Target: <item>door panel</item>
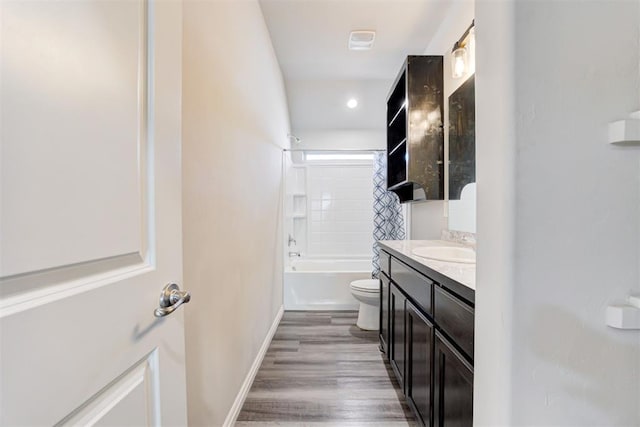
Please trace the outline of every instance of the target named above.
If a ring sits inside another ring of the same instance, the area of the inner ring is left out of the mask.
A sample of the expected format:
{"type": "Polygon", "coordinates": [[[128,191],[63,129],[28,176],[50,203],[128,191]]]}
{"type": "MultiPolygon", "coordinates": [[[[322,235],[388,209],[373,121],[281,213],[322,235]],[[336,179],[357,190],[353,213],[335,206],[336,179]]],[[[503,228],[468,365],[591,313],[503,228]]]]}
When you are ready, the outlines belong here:
{"type": "Polygon", "coordinates": [[[406,316],[407,354],[406,396],[418,414],[423,425],[431,427],[432,411],[432,377],[433,366],[432,361],[434,346],[434,328],[432,322],[412,304],[407,300],[406,316]]]}
{"type": "Polygon", "coordinates": [[[2,181],[2,251],[0,274],[4,277],[128,254],[141,252],[141,170],[137,154],[145,140],[144,90],[146,83],[146,16],[144,4],[139,1],[112,2],[24,2],[9,1],[3,6],[2,61],[2,132],[3,148],[2,181]]]}
{"type": "Polygon", "coordinates": [[[434,426],[438,427],[467,427],[473,425],[473,368],[448,340],[436,331],[435,364],[434,426]]]}
{"type": "Polygon", "coordinates": [[[159,379],[157,354],[155,350],[136,366],[109,385],[88,401],[71,416],[64,420],[61,424],[82,426],[86,425],[111,426],[138,425],[157,425],[160,421],[158,414],[160,404],[157,391],[159,379]]]}
{"type": "Polygon", "coordinates": [[[167,282],[182,281],[180,203],[181,3],[173,2],[148,3],[142,1],[110,2],[89,0],[80,2],[4,1],[0,4],[1,117],[2,121],[0,170],[1,182],[0,225],[1,240],[0,289],[0,375],[0,425],[46,425],[62,424],[134,425],[186,424],[183,307],[163,320],[153,316],[161,290],[167,282]]]}

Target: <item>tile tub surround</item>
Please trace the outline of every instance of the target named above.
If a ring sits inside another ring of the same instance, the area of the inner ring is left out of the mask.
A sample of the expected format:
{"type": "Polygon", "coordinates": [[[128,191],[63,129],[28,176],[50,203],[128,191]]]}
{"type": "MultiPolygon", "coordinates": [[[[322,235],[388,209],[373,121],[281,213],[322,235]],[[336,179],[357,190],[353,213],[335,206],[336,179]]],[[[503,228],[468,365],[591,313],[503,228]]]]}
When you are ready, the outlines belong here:
{"type": "Polygon", "coordinates": [[[305,255],[313,257],[370,257],[373,240],[373,164],[347,164],[341,165],[307,164],[307,192],[309,215],[307,219],[307,246],[305,255]]]}
{"type": "Polygon", "coordinates": [[[238,418],[236,426],[350,426],[405,427],[417,425],[407,403],[399,398],[400,392],[396,379],[388,373],[388,366],[378,348],[378,331],[361,331],[355,324],[358,312],[312,312],[286,311],[282,319],[238,418]]]}
{"type": "Polygon", "coordinates": [[[412,250],[419,247],[430,246],[444,246],[467,247],[467,246],[450,241],[438,240],[388,240],[379,242],[382,249],[390,253],[420,271],[426,267],[428,270],[423,272],[434,279],[441,279],[437,276],[444,276],[444,281],[453,281],[475,291],[476,265],[439,261],[420,257],[413,254],[412,250]]]}

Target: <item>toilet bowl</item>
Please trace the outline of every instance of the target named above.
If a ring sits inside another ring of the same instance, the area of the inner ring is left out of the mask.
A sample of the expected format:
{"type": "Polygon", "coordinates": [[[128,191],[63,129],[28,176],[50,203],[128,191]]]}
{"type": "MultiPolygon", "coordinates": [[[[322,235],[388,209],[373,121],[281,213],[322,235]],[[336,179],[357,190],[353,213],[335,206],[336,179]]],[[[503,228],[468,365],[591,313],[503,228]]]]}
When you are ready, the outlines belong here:
{"type": "Polygon", "coordinates": [[[380,283],[378,279],[366,279],[364,280],[357,280],[350,283],[350,289],[352,294],[360,303],[357,325],[360,329],[367,330],[379,330],[379,314],[380,292],[380,283]]]}

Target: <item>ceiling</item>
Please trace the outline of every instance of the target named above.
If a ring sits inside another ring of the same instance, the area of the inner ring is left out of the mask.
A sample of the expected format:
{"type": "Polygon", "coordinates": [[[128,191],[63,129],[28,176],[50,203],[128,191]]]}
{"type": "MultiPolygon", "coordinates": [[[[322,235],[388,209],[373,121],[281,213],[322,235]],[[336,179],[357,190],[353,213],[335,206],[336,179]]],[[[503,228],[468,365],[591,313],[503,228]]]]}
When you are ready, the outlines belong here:
{"type": "Polygon", "coordinates": [[[260,4],[285,81],[292,125],[292,129],[361,129],[384,128],[386,95],[406,56],[410,54],[423,54],[454,0],[260,0],[260,4]],[[347,48],[349,33],[354,30],[376,30],[376,37],[373,49],[369,51],[351,51],[347,48]],[[346,101],[352,97],[358,98],[359,104],[355,110],[346,109],[346,101]]]}

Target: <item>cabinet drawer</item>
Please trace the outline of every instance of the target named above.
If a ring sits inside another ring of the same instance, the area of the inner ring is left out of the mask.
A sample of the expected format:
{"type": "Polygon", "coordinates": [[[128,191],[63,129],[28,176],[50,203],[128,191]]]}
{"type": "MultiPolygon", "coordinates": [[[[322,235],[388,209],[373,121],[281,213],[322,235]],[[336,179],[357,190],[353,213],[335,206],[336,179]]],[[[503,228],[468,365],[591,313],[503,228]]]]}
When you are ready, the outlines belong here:
{"type": "Polygon", "coordinates": [[[434,292],[434,318],[437,325],[473,360],[474,348],[474,309],[464,302],[440,287],[436,286],[434,292]]]}
{"type": "Polygon", "coordinates": [[[411,268],[391,257],[390,268],[390,278],[426,313],[432,316],[432,288],[434,282],[411,268]]]}
{"type": "Polygon", "coordinates": [[[387,276],[390,277],[390,266],[389,268],[390,260],[390,255],[384,251],[380,250],[379,253],[379,262],[380,268],[382,272],[386,273],[387,276]]]}

